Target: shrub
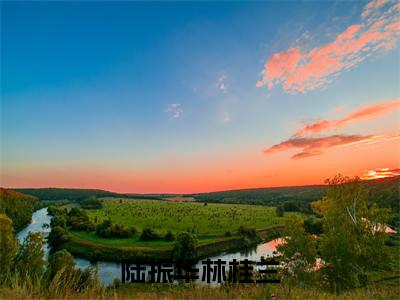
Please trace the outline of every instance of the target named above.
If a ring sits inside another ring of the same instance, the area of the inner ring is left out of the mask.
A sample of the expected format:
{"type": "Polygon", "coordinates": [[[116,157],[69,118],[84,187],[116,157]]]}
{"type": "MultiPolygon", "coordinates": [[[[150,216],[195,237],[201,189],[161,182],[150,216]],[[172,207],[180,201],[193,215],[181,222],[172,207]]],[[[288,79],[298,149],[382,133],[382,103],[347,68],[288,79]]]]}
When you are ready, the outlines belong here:
{"type": "Polygon", "coordinates": [[[251,238],[256,238],[257,236],[256,230],[254,228],[250,228],[242,226],[240,226],[238,230],[238,234],[242,236],[243,237],[253,239],[251,238]]]}
{"type": "Polygon", "coordinates": [[[47,239],[49,243],[53,249],[57,249],[58,247],[69,240],[69,238],[66,231],[63,227],[57,226],[53,227],[52,225],[52,229],[47,238],[47,239]]]}
{"type": "Polygon", "coordinates": [[[168,231],[164,238],[166,241],[172,241],[176,238],[175,237],[171,231],[168,231]]]}
{"type": "Polygon", "coordinates": [[[175,260],[182,262],[188,262],[193,261],[197,254],[196,245],[197,247],[197,239],[196,235],[189,232],[183,232],[178,235],[173,251],[173,255],[175,260]]]}
{"type": "Polygon", "coordinates": [[[144,228],[141,235],[140,239],[143,241],[149,241],[156,240],[160,239],[160,237],[153,229],[149,228],[144,228]]]}
{"type": "Polygon", "coordinates": [[[96,234],[99,236],[106,238],[116,237],[119,238],[127,238],[132,236],[136,233],[136,229],[133,227],[126,229],[121,225],[116,224],[112,224],[112,221],[109,219],[104,221],[96,227],[96,234]]]}

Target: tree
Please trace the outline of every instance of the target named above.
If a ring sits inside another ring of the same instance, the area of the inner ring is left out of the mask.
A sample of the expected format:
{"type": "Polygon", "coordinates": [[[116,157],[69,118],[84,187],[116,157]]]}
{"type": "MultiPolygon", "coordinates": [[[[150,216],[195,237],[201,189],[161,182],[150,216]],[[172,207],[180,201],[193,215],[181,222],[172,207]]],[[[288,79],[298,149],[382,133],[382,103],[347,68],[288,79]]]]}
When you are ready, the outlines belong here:
{"type": "Polygon", "coordinates": [[[58,272],[63,272],[63,274],[69,274],[73,273],[74,269],[74,265],[75,265],[73,256],[67,251],[63,249],[63,250],[58,251],[49,256],[49,261],[48,259],[49,265],[47,271],[47,277],[50,282],[58,272]]]}
{"type": "Polygon", "coordinates": [[[44,259],[44,238],[42,233],[37,233],[29,232],[23,243],[19,249],[16,256],[15,263],[15,268],[19,275],[22,280],[25,281],[29,278],[33,282],[40,280],[44,272],[46,263],[44,259]]]}
{"type": "Polygon", "coordinates": [[[54,228],[53,226],[47,238],[47,239],[53,250],[57,249],[58,247],[69,240],[69,238],[67,232],[64,228],[59,226],[55,226],[54,228]]]}
{"type": "Polygon", "coordinates": [[[149,228],[144,228],[142,231],[142,233],[140,239],[143,241],[149,241],[156,240],[160,239],[160,237],[153,229],[149,228]]]}
{"type": "Polygon", "coordinates": [[[283,205],[278,205],[276,208],[276,216],[279,217],[283,217],[284,215],[284,209],[283,205]]]}
{"type": "Polygon", "coordinates": [[[316,234],[321,234],[323,231],[323,224],[321,219],[317,219],[312,217],[304,220],[304,228],[307,233],[316,234]]]}
{"type": "Polygon", "coordinates": [[[302,219],[298,215],[294,215],[289,219],[287,219],[285,225],[284,229],[282,233],[285,237],[285,242],[277,247],[277,250],[283,254],[285,259],[289,259],[293,257],[296,253],[300,253],[302,257],[306,260],[308,267],[310,267],[314,265],[316,257],[316,242],[314,238],[310,235],[306,233],[304,228],[302,219]]]}
{"type": "Polygon", "coordinates": [[[15,255],[17,250],[17,242],[14,235],[14,231],[11,219],[4,214],[0,214],[0,284],[4,282],[7,278],[10,273],[15,255]]]}
{"type": "Polygon", "coordinates": [[[168,231],[164,238],[166,241],[173,241],[175,238],[174,234],[170,231],[168,231]]]}
{"type": "Polygon", "coordinates": [[[196,258],[197,252],[196,248],[197,244],[197,238],[195,234],[188,232],[181,232],[177,237],[177,239],[175,243],[173,253],[174,253],[174,257],[177,261],[184,262],[189,262],[196,258]]]}
{"type": "Polygon", "coordinates": [[[390,256],[384,243],[388,237],[384,230],[389,217],[390,210],[383,208],[379,208],[374,204],[367,202],[365,187],[358,178],[352,179],[338,175],[332,180],[327,181],[329,188],[325,198],[312,204],[312,208],[323,217],[323,231],[320,248],[321,256],[326,265],[322,270],[327,278],[330,288],[336,292],[353,287],[367,285],[367,272],[372,271],[377,271],[388,267],[390,256]]]}

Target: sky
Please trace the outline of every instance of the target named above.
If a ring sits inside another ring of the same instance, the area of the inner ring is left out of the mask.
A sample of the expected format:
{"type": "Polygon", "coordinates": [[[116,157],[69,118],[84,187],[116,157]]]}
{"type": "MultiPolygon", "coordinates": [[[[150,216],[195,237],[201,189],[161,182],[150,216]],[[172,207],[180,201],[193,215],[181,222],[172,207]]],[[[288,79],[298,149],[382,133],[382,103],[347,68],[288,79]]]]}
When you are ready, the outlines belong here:
{"type": "Polygon", "coordinates": [[[243,2],[24,2],[1,1],[1,156],[0,185],[6,187],[53,187],[96,188],[119,192],[144,193],[192,193],[244,188],[320,184],[339,173],[369,179],[400,174],[400,115],[399,70],[400,4],[386,0],[376,0],[368,2],[333,1],[243,2]]]}

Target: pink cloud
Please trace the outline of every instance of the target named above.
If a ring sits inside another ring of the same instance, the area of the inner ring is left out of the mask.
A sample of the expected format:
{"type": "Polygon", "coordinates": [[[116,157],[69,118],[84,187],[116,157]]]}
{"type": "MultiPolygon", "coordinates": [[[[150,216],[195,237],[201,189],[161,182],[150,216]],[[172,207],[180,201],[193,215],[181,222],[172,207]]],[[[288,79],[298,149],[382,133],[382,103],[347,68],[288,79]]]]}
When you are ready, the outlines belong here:
{"type": "Polygon", "coordinates": [[[400,176],[400,168],[376,168],[378,169],[370,170],[366,171],[362,174],[361,179],[367,180],[381,178],[385,178],[389,177],[400,176]]]}
{"type": "Polygon", "coordinates": [[[299,130],[296,134],[300,136],[311,133],[317,133],[325,131],[330,130],[338,129],[349,125],[353,123],[359,122],[370,119],[378,117],[391,112],[395,110],[400,108],[400,98],[389,101],[374,104],[360,107],[343,118],[335,120],[319,120],[315,122],[308,124],[304,127],[299,130]]]}
{"type": "Polygon", "coordinates": [[[263,74],[263,78],[255,84],[257,87],[266,86],[271,89],[274,85],[281,84],[285,91],[292,93],[305,92],[309,90],[313,90],[329,82],[344,71],[350,69],[363,61],[369,56],[380,49],[391,49],[395,46],[400,30],[399,3],[382,0],[377,0],[369,3],[365,6],[361,18],[361,22],[350,26],[344,31],[337,36],[335,40],[320,47],[315,48],[309,51],[305,51],[299,47],[292,47],[284,51],[272,54],[267,60],[264,66],[263,74]]]}
{"type": "Polygon", "coordinates": [[[299,159],[322,154],[326,152],[327,150],[338,147],[358,143],[369,142],[374,140],[379,137],[370,135],[366,136],[360,135],[331,135],[333,136],[321,137],[294,137],[272,146],[264,150],[264,154],[268,154],[295,149],[302,149],[299,153],[293,155],[291,159],[299,159]]]}

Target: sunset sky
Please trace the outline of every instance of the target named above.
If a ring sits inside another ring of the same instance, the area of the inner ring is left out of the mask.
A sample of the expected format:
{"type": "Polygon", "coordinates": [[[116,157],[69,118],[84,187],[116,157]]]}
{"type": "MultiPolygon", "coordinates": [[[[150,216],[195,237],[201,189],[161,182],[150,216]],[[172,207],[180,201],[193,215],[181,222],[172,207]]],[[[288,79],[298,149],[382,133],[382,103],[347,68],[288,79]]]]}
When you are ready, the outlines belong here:
{"type": "Polygon", "coordinates": [[[7,187],[58,187],[99,188],[117,192],[160,193],[189,193],[231,189],[312,184],[321,184],[338,173],[367,179],[400,174],[400,110],[399,73],[400,3],[379,0],[370,2],[329,1],[263,2],[72,2],[1,2],[1,162],[0,185],[7,187]]]}

